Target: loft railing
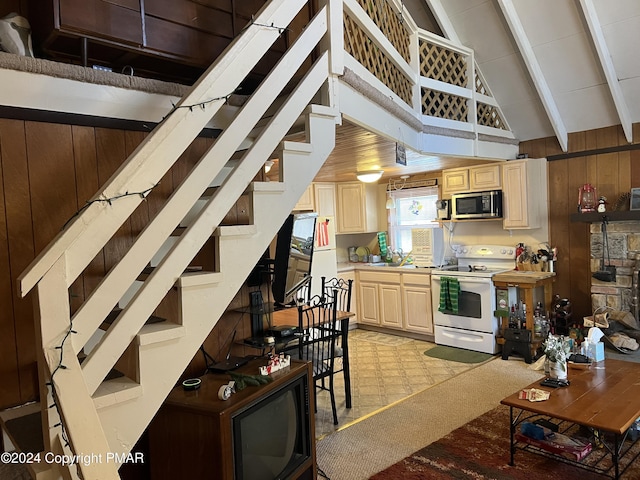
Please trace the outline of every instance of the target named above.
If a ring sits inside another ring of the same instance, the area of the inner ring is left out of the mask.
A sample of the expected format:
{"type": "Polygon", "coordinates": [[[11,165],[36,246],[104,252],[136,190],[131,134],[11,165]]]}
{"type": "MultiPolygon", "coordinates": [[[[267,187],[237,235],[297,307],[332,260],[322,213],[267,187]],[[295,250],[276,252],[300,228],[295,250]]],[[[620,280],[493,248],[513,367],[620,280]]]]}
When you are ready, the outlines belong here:
{"type": "Polygon", "coordinates": [[[513,139],[498,105],[475,66],[473,51],[417,27],[402,5],[395,1],[344,0],[344,36],[345,66],[355,70],[358,75],[369,83],[384,85],[383,91],[389,90],[399,107],[418,118],[424,126],[467,132],[471,134],[484,134],[513,139]]]}

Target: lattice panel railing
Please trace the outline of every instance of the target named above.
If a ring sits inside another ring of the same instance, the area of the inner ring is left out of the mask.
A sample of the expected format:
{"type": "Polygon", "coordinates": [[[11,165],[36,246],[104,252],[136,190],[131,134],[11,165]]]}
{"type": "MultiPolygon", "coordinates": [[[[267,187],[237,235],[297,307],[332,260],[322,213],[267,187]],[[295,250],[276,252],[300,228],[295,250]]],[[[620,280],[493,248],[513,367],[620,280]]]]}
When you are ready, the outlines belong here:
{"type": "Polygon", "coordinates": [[[404,27],[401,16],[398,16],[389,3],[385,0],[356,0],[363,9],[384,35],[392,44],[405,61],[409,63],[411,58],[409,48],[410,43],[409,34],[404,27]]]}
{"type": "Polygon", "coordinates": [[[504,130],[508,130],[508,129],[503,120],[498,109],[496,107],[478,102],[477,105],[477,121],[478,125],[486,126],[504,130]]]}
{"type": "Polygon", "coordinates": [[[421,76],[440,81],[465,88],[468,88],[467,58],[462,54],[447,49],[441,46],[435,45],[426,41],[421,41],[419,46],[420,72],[421,76]]]}
{"type": "Polygon", "coordinates": [[[468,102],[466,98],[429,89],[423,88],[421,92],[422,102],[422,113],[429,116],[465,122],[467,122],[469,109],[468,102]]]}
{"type": "Polygon", "coordinates": [[[344,44],[345,51],[351,55],[369,71],[402,99],[406,103],[411,106],[412,104],[412,86],[410,81],[376,45],[360,27],[346,13],[344,16],[344,44]]]}
{"type": "Polygon", "coordinates": [[[485,86],[480,76],[476,70],[475,79],[475,92],[483,95],[491,96],[489,92],[485,86]]]}

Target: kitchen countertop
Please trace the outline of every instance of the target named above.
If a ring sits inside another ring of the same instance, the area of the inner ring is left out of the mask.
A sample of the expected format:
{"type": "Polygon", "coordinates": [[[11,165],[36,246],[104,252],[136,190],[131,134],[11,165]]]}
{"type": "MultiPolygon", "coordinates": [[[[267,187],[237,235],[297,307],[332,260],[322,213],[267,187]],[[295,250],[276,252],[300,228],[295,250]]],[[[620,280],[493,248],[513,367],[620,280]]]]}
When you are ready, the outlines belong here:
{"type": "Polygon", "coordinates": [[[356,270],[381,271],[379,272],[390,271],[397,271],[424,274],[431,274],[431,272],[434,268],[415,267],[414,265],[394,266],[384,265],[384,266],[365,263],[358,263],[355,262],[351,263],[337,263],[337,272],[340,273],[356,270]]]}

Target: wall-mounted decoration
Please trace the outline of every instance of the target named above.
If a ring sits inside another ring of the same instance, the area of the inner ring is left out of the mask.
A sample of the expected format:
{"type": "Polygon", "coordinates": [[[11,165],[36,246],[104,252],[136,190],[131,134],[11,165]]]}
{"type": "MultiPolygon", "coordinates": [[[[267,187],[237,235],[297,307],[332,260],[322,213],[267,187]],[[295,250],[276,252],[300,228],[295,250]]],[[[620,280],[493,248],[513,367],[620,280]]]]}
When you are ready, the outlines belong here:
{"type": "Polygon", "coordinates": [[[406,151],[405,146],[400,144],[396,143],[396,163],[405,166],[407,165],[406,155],[406,151]]]}

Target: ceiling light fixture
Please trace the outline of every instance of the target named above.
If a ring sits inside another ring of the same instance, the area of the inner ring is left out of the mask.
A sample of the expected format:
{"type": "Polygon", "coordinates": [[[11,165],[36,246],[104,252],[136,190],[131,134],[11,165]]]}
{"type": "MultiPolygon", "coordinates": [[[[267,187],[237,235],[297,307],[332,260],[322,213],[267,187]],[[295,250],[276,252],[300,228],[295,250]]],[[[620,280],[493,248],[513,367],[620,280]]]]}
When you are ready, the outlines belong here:
{"type": "Polygon", "coordinates": [[[384,171],[380,170],[373,170],[375,171],[356,172],[356,176],[359,181],[366,183],[373,183],[378,181],[383,175],[384,171]]]}
{"type": "Polygon", "coordinates": [[[264,165],[264,172],[266,173],[270,172],[270,171],[274,164],[274,161],[272,160],[267,160],[264,165]]]}

